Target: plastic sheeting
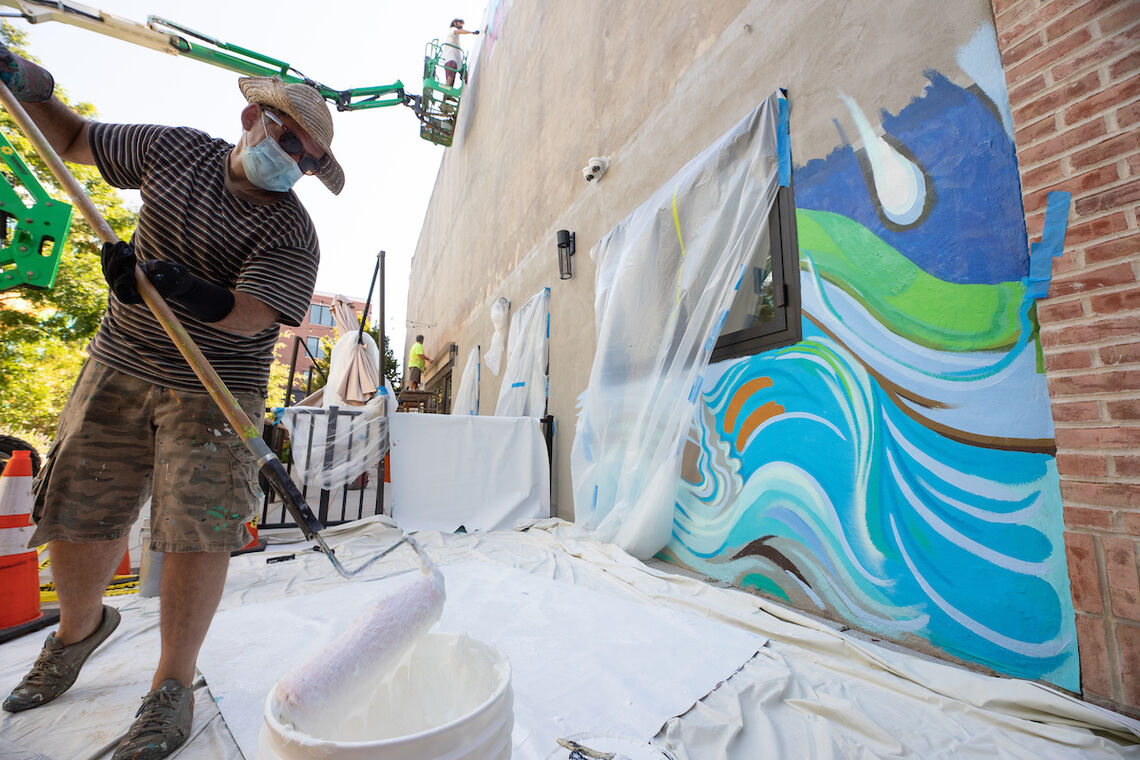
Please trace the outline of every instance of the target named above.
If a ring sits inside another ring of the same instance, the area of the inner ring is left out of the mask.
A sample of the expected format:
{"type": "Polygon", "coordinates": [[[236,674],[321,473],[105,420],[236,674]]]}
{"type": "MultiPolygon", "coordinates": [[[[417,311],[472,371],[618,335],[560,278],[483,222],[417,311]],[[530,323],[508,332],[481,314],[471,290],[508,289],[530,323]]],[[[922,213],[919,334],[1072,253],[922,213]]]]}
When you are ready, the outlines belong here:
{"type": "Polygon", "coordinates": [[[480,347],[476,346],[469,353],[464,368],[460,377],[458,389],[453,400],[451,414],[456,415],[479,415],[479,388],[481,377],[480,347]]]}
{"type": "Polygon", "coordinates": [[[389,397],[386,391],[362,407],[314,407],[294,406],[281,410],[280,422],[288,430],[293,464],[291,475],[298,486],[330,490],[341,487],[375,466],[388,448],[388,419],[385,415],[386,402],[389,397]]]}
{"type": "Polygon", "coordinates": [[[507,342],[507,328],[510,305],[510,301],[504,297],[499,297],[491,307],[490,316],[494,330],[489,349],[484,356],[484,361],[489,371],[494,375],[498,376],[501,366],[501,361],[507,342]]]}
{"type": "Polygon", "coordinates": [[[462,526],[468,531],[510,529],[520,520],[550,516],[550,477],[547,450],[538,419],[528,417],[516,418],[399,413],[391,417],[391,514],[405,530],[432,530],[453,531],[462,526]]]}
{"type": "Polygon", "coordinates": [[[364,352],[367,360],[378,367],[379,353],[375,340],[368,334],[363,335],[363,345],[358,345],[358,332],[348,332],[338,339],[331,353],[328,381],[321,392],[321,406],[317,407],[302,404],[277,410],[280,422],[289,432],[293,479],[299,486],[330,490],[343,486],[375,466],[388,449],[388,416],[395,408],[394,392],[385,378],[383,388],[362,405],[355,405],[340,396],[339,389],[364,352]]]}
{"type": "Polygon", "coordinates": [[[777,125],[779,93],[775,93],[687,165],[600,241],[591,253],[597,264],[595,307],[597,348],[588,386],[583,396],[570,460],[577,522],[640,558],[652,557],[671,537],[674,501],[684,437],[691,423],[700,389],[700,378],[741,279],[754,252],[768,234],[767,220],[778,189],[777,125]]]}
{"type": "Polygon", "coordinates": [[[495,416],[520,417],[524,416],[541,417],[546,415],[549,332],[549,288],[544,288],[525,303],[512,317],[510,331],[508,356],[495,412],[495,416]]]}
{"type": "MultiPolygon", "coordinates": [[[[501,569],[533,576],[533,586],[558,584],[673,611],[684,611],[767,638],[769,642],[739,670],[686,711],[666,721],[654,734],[631,737],[651,741],[681,760],[753,760],[757,758],[1022,758],[1029,760],[1115,760],[1140,757],[1140,724],[1037,683],[983,675],[856,638],[754,595],[675,574],[668,566],[642,564],[612,545],[597,542],[578,526],[546,519],[525,530],[467,534],[419,533],[416,539],[440,567],[501,569]]],[[[124,612],[120,629],[89,659],[72,690],[50,704],[21,714],[0,713],[0,757],[40,754],[58,760],[106,760],[104,748],[128,728],[158,660],[159,599],[117,595],[104,600],[124,612]]],[[[308,608],[326,590],[350,590],[365,604],[383,579],[418,566],[413,552],[399,549],[370,567],[352,584],[334,574],[326,557],[310,551],[298,532],[262,531],[270,550],[232,559],[219,614],[289,597],[292,609],[308,608]],[[267,557],[289,560],[266,564],[267,557]]],[[[199,661],[208,685],[198,690],[191,739],[177,754],[179,760],[241,760],[235,737],[242,729],[220,713],[212,675],[216,662],[237,659],[284,671],[322,643],[315,637],[304,651],[280,648],[274,631],[255,619],[257,634],[247,625],[229,639],[218,626],[210,630],[199,661]]],[[[636,705],[658,696],[655,677],[649,685],[613,683],[596,658],[612,639],[621,642],[627,618],[614,616],[599,620],[592,609],[575,605],[575,617],[560,616],[553,621],[577,627],[602,622],[600,633],[561,646],[540,637],[531,643],[534,654],[550,653],[573,663],[575,678],[636,705]]],[[[324,537],[347,567],[357,567],[400,535],[380,517],[324,530],[324,537]]],[[[0,685],[15,685],[37,655],[46,631],[0,645],[0,685]]],[[[542,600],[531,598],[516,612],[503,599],[498,610],[459,616],[461,625],[511,626],[525,635],[529,621],[544,614],[542,600]]],[[[520,741],[512,760],[565,760],[570,753],[536,754],[520,741]]],[[[247,722],[260,722],[264,692],[260,692],[247,722]]],[[[562,684],[544,683],[544,698],[556,699],[562,684]]],[[[565,725],[567,736],[602,727],[565,725]]],[[[601,719],[624,719],[620,708],[601,719]]],[[[526,652],[511,663],[519,670],[525,660],[526,652]]],[[[715,636],[705,640],[709,650],[717,647],[715,636]]],[[[486,572],[471,580],[488,584],[486,572]]]]}

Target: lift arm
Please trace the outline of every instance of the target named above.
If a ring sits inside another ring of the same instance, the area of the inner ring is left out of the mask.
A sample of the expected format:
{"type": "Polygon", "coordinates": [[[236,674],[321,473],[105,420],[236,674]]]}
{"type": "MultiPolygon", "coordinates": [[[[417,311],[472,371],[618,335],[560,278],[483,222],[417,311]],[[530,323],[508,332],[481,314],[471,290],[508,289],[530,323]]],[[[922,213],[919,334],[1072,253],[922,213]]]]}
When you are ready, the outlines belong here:
{"type": "Polygon", "coordinates": [[[58,21],[176,56],[181,55],[229,70],[251,76],[277,76],[288,82],[310,84],[342,112],[407,104],[418,111],[418,97],[407,95],[401,81],[386,85],[338,90],[310,79],[288,63],[206,35],[156,16],[149,16],[145,25],[77,3],[46,0],[0,0],[0,5],[15,8],[19,14],[1,14],[11,17],[21,17],[33,24],[49,21],[58,21]]]}

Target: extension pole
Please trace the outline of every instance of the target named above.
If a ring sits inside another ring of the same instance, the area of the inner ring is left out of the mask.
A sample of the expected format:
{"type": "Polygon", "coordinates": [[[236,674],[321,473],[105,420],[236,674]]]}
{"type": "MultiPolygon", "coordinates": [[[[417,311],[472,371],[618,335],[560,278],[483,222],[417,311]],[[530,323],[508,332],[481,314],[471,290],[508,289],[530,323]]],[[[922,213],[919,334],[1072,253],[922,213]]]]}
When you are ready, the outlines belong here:
{"type": "MultiPolygon", "coordinates": [[[[175,315],[136,264],[135,275],[138,292],[228,421],[257,460],[260,471],[281,495],[284,503],[307,539],[316,541],[342,575],[349,577],[318,533],[324,527],[313,513],[278,459],[262,438],[247,415],[175,315]]],[[[0,81],[0,101],[43,159],[53,175],[69,195],[102,242],[115,243],[118,238],[30,116],[5,85],[0,81]]]]}

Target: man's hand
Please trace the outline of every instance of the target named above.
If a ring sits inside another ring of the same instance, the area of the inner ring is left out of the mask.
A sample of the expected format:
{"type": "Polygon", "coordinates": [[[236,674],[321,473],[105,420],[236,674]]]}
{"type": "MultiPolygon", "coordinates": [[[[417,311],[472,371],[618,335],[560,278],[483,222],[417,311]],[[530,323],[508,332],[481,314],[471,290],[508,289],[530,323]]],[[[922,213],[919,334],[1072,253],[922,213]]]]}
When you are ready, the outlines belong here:
{"type": "Polygon", "coordinates": [[[0,44],[0,79],[9,89],[17,100],[23,102],[45,102],[51,99],[54,88],[54,79],[47,70],[10,51],[6,46],[0,44]]]}
{"type": "Polygon", "coordinates": [[[167,300],[179,300],[188,294],[194,287],[194,281],[198,279],[183,265],[178,263],[155,260],[149,260],[142,264],[143,271],[160,295],[167,300]]]}
{"type": "Polygon", "coordinates": [[[206,322],[217,322],[225,318],[233,309],[235,302],[233,293],[228,289],[211,283],[194,275],[184,265],[174,262],[151,260],[142,265],[145,273],[155,288],[164,299],[178,301],[193,314],[206,322]]]}
{"type": "Polygon", "coordinates": [[[480,30],[475,30],[470,33],[477,35],[480,34],[480,30]]]}
{"type": "MultiPolygon", "coordinates": [[[[225,318],[233,309],[235,302],[234,294],[227,288],[210,283],[192,274],[186,266],[175,262],[150,260],[140,264],[149,281],[164,299],[178,302],[194,315],[206,322],[217,322],[225,318]]],[[[138,304],[144,302],[137,289],[134,270],[138,259],[132,247],[123,241],[104,244],[102,251],[102,263],[104,276],[118,300],[126,304],[138,304]]]]}
{"type": "Polygon", "coordinates": [[[122,241],[118,241],[114,243],[105,243],[102,248],[101,258],[103,274],[116,298],[124,304],[138,304],[144,302],[137,289],[134,270],[138,260],[133,248],[127,243],[122,241]]]}

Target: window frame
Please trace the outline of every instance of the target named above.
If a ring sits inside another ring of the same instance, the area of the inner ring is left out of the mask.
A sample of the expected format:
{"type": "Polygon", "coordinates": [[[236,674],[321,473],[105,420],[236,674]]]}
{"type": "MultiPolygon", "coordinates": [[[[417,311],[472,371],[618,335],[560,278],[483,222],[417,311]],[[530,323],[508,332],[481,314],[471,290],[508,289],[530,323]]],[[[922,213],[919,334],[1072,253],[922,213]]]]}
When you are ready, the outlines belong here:
{"type": "Polygon", "coordinates": [[[317,360],[325,358],[323,354],[323,350],[320,336],[310,335],[305,338],[306,347],[311,355],[317,360]]]}
{"type": "Polygon", "coordinates": [[[772,269],[773,292],[777,295],[777,317],[761,325],[719,335],[709,360],[713,362],[753,355],[800,341],[802,337],[802,318],[799,267],[799,250],[795,219],[794,191],[790,185],[778,188],[776,200],[770,213],[769,234],[772,269]],[[785,304],[779,306],[780,294],[785,304]]]}
{"type": "Polygon", "coordinates": [[[331,310],[331,306],[325,304],[311,303],[309,313],[309,324],[316,326],[323,326],[327,327],[336,325],[331,310]]]}

